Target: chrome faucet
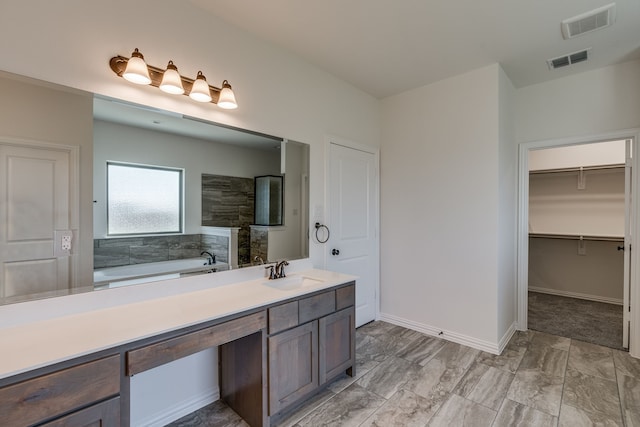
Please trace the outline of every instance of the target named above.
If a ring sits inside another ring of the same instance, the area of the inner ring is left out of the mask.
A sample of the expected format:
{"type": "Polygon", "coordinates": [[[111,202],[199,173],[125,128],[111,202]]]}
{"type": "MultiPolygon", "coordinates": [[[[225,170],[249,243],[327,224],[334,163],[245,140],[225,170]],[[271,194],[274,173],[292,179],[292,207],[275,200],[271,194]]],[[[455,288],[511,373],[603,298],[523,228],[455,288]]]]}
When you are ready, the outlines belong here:
{"type": "Polygon", "coordinates": [[[211,265],[215,264],[215,255],[214,255],[207,251],[204,251],[199,255],[204,256],[206,253],[207,257],[207,262],[204,264],[207,265],[211,265]]]}

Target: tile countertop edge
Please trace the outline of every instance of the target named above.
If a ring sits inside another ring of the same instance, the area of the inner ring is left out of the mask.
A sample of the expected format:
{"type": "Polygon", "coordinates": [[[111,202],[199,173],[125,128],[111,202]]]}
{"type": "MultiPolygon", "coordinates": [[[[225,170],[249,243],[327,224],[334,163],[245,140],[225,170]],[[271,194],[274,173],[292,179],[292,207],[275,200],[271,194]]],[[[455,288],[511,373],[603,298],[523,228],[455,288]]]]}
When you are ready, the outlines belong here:
{"type": "Polygon", "coordinates": [[[0,341],[5,349],[0,356],[0,380],[36,369],[119,346],[157,335],[244,312],[356,280],[355,276],[315,269],[310,269],[295,273],[323,280],[320,284],[289,290],[276,289],[260,284],[266,279],[257,279],[143,301],[123,304],[94,311],[62,316],[6,328],[0,328],[0,341]]]}

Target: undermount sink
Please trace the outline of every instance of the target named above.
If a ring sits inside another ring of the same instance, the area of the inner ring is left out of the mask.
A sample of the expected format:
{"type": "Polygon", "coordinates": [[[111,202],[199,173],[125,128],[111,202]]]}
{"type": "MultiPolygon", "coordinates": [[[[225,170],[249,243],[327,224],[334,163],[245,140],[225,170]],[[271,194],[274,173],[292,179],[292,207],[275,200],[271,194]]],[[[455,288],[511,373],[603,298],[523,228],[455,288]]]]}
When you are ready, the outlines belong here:
{"type": "Polygon", "coordinates": [[[316,279],[301,275],[291,275],[286,277],[277,279],[269,280],[262,282],[263,285],[278,289],[284,290],[288,290],[305,287],[316,285],[323,283],[323,280],[316,279]]]}

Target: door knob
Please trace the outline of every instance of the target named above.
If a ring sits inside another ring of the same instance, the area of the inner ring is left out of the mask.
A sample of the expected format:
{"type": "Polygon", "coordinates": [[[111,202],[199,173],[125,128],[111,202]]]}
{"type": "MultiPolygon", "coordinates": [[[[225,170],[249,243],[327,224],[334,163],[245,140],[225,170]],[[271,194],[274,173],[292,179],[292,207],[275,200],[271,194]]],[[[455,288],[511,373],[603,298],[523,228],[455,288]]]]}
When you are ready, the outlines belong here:
{"type": "Polygon", "coordinates": [[[617,249],[619,251],[624,251],[624,246],[618,246],[617,249]]]}
{"type": "Polygon", "coordinates": [[[339,255],[340,251],[337,249],[332,249],[332,250],[331,254],[335,256],[339,255]]]}

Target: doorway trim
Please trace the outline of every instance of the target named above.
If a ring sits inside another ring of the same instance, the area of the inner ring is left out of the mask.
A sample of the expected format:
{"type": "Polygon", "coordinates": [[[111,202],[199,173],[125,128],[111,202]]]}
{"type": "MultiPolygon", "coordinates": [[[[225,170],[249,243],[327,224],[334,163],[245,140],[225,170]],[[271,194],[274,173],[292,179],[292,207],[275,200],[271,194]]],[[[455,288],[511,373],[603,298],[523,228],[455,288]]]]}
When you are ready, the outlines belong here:
{"type": "MultiPolygon", "coordinates": [[[[517,230],[517,290],[516,294],[517,324],[519,330],[526,330],[528,325],[528,267],[529,253],[528,248],[529,198],[529,172],[528,159],[530,150],[594,143],[622,139],[631,139],[632,150],[633,154],[632,165],[633,174],[632,181],[632,211],[636,214],[631,218],[632,240],[632,246],[636,246],[640,240],[639,222],[637,218],[640,206],[640,156],[638,152],[640,133],[640,128],[634,128],[592,135],[535,141],[520,143],[518,147],[518,207],[517,230]]],[[[638,283],[640,263],[640,250],[631,251],[631,287],[630,299],[631,313],[629,354],[640,359],[640,287],[638,283]]]]}

